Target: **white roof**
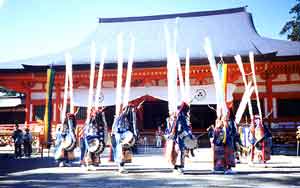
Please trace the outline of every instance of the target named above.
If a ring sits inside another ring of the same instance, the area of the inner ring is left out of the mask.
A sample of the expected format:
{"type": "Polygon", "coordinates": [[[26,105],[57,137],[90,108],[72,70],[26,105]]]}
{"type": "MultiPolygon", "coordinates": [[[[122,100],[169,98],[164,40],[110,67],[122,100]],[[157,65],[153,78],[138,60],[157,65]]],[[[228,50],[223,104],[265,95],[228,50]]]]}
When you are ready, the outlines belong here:
{"type": "Polygon", "coordinates": [[[15,107],[21,104],[22,104],[21,99],[22,98],[14,97],[6,97],[2,96],[1,98],[0,96],[0,108],[5,107],[15,107]]]}
{"type": "Polygon", "coordinates": [[[214,11],[198,12],[178,14],[141,17],[117,18],[107,18],[99,19],[99,25],[96,30],[84,41],[78,46],[60,53],[24,60],[0,64],[0,69],[22,68],[22,64],[29,65],[49,65],[53,63],[56,65],[64,65],[64,53],[69,52],[73,58],[73,64],[85,64],[89,63],[91,41],[95,41],[97,50],[97,61],[100,60],[100,52],[102,48],[107,48],[107,54],[106,63],[117,63],[117,36],[121,31],[124,37],[123,48],[124,62],[127,62],[130,43],[130,35],[132,34],[135,38],[135,47],[134,62],[166,61],[167,58],[164,25],[166,24],[171,33],[176,25],[176,18],[178,18],[178,30],[177,51],[181,59],[185,59],[186,48],[190,48],[190,55],[191,59],[201,59],[207,57],[203,47],[205,37],[209,37],[211,41],[214,53],[217,57],[220,54],[231,57],[238,54],[244,56],[248,56],[249,51],[253,51],[257,55],[277,52],[276,56],[296,56],[300,55],[300,42],[295,42],[271,39],[260,36],[256,31],[252,21],[252,17],[250,13],[246,12],[245,8],[236,8],[214,11]]]}

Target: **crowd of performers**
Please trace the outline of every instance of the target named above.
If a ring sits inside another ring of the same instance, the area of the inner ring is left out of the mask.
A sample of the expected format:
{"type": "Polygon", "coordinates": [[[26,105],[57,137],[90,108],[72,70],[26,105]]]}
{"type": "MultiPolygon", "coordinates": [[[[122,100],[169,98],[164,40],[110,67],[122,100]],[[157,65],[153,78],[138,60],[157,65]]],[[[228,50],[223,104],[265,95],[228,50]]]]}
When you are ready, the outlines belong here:
{"type": "MultiPolygon", "coordinates": [[[[213,165],[213,172],[218,173],[233,174],[232,167],[235,167],[237,161],[242,157],[246,157],[250,164],[254,162],[265,163],[270,160],[272,140],[272,136],[268,128],[264,126],[259,116],[255,115],[253,119],[250,123],[237,126],[234,120],[234,115],[230,112],[216,119],[214,126],[209,126],[208,133],[211,142],[213,165]]],[[[74,150],[77,144],[78,139],[81,151],[80,164],[92,169],[100,164],[100,156],[108,143],[108,132],[107,123],[105,117],[104,108],[91,108],[90,117],[82,130],[76,133],[76,114],[67,113],[65,120],[62,126],[58,128],[56,139],[55,159],[59,162],[59,166],[70,166],[70,163],[75,159],[74,150]]],[[[166,141],[166,157],[176,172],[183,173],[185,164],[185,158],[189,156],[189,152],[198,147],[198,139],[193,135],[191,125],[189,119],[189,105],[183,102],[176,113],[170,115],[167,119],[167,125],[165,133],[166,141]]],[[[111,133],[112,159],[118,165],[120,173],[126,173],[125,167],[125,163],[132,161],[132,149],[138,138],[138,132],[136,124],[136,107],[128,105],[122,111],[114,120],[111,133]]]]}
{"type": "Polygon", "coordinates": [[[213,152],[213,160],[214,172],[218,173],[222,173],[229,174],[234,173],[231,168],[236,166],[236,162],[240,162],[240,158],[245,158],[248,162],[251,166],[254,162],[261,163],[266,163],[269,159],[270,161],[272,142],[272,136],[270,130],[265,126],[263,124],[258,115],[255,115],[253,119],[249,125],[248,123],[241,125],[237,126],[234,120],[234,116],[230,113],[216,120],[215,127],[209,129],[211,140],[211,144],[213,152]]]}
{"type": "MultiPolygon", "coordinates": [[[[107,144],[108,136],[107,121],[106,123],[104,108],[100,108],[96,109],[93,107],[83,129],[76,129],[76,114],[67,113],[64,123],[59,127],[57,129],[55,145],[55,158],[58,162],[60,167],[66,166],[70,166],[71,162],[75,160],[74,151],[79,139],[79,144],[81,153],[80,158],[80,162],[81,166],[85,166],[92,170],[101,163],[100,156],[107,144]]],[[[124,166],[126,162],[131,162],[132,158],[132,148],[137,140],[136,117],[136,110],[134,107],[129,105],[124,108],[120,115],[115,118],[112,128],[111,136],[112,154],[112,159],[118,164],[120,172],[126,172],[124,166]]]]}

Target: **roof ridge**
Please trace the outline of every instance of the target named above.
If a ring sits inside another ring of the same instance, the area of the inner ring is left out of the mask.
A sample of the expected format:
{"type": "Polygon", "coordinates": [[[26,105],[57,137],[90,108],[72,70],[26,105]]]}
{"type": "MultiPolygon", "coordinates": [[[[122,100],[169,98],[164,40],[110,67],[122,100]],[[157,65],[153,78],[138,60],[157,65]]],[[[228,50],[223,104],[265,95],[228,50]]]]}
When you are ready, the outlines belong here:
{"type": "Polygon", "coordinates": [[[228,9],[212,10],[207,11],[191,12],[182,13],[168,14],[157,15],[145,16],[125,17],[105,18],[99,18],[99,23],[106,23],[125,22],[145,21],[158,20],[165,19],[169,19],[179,17],[191,17],[208,16],[224,14],[230,14],[240,12],[245,12],[247,6],[243,6],[245,7],[232,8],[228,9]]]}

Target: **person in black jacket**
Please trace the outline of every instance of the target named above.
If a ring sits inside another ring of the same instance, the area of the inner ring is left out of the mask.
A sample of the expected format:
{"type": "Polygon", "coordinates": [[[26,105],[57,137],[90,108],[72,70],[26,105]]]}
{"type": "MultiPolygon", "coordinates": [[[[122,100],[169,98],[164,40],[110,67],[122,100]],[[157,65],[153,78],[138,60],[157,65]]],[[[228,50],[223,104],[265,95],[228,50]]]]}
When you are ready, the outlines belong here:
{"type": "Polygon", "coordinates": [[[22,156],[22,150],[23,138],[23,134],[22,130],[19,129],[19,126],[17,122],[15,125],[16,130],[15,128],[15,132],[14,130],[12,137],[14,141],[15,151],[15,157],[17,158],[21,158],[22,156]]]}

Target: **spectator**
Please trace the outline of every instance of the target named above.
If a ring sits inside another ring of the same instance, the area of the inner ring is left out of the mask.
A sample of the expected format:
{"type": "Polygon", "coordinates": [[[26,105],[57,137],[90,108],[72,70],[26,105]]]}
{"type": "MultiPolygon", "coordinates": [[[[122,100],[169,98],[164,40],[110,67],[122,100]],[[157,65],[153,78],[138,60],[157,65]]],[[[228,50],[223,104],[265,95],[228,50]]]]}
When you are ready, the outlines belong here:
{"type": "Polygon", "coordinates": [[[13,133],[12,137],[14,141],[15,151],[15,157],[18,158],[18,157],[21,158],[22,156],[22,150],[23,138],[23,134],[22,130],[19,129],[19,126],[17,122],[15,125],[15,131],[13,133]]]}
{"type": "Polygon", "coordinates": [[[147,141],[147,137],[145,135],[143,139],[144,147],[144,151],[146,154],[147,150],[148,142],[147,141]]]}
{"type": "Polygon", "coordinates": [[[26,157],[30,157],[32,152],[32,143],[33,139],[32,138],[32,134],[30,132],[29,128],[26,128],[25,130],[25,134],[23,135],[23,139],[24,153],[26,157]]]}
{"type": "Polygon", "coordinates": [[[158,128],[155,133],[156,143],[156,147],[160,148],[161,146],[162,148],[162,141],[163,131],[162,133],[161,128],[159,125],[158,128]]]}

